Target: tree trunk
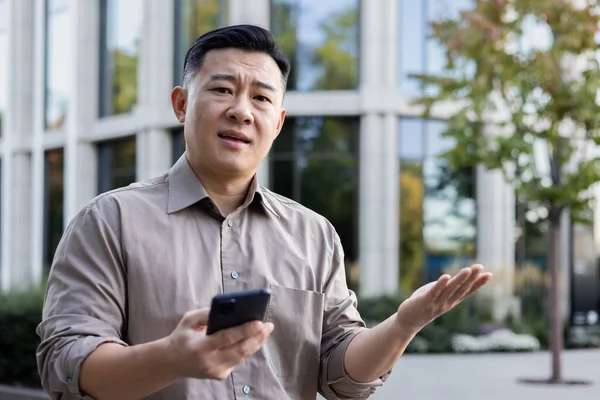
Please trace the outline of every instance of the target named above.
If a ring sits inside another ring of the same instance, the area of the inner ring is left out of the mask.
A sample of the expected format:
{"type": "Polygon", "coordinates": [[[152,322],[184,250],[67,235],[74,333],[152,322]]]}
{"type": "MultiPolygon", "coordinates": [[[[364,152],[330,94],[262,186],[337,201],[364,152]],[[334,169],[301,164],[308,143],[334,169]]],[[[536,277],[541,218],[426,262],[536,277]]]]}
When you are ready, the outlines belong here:
{"type": "Polygon", "coordinates": [[[562,370],[561,355],[563,348],[563,327],[559,295],[560,281],[560,226],[561,212],[552,213],[551,211],[549,221],[549,249],[548,258],[551,277],[549,299],[549,323],[550,342],[552,365],[552,374],[550,380],[551,383],[563,383],[562,370]]]}
{"type": "Polygon", "coordinates": [[[520,230],[521,230],[521,234],[517,241],[516,252],[516,264],[518,268],[523,268],[525,263],[526,249],[526,231],[525,208],[525,203],[517,198],[516,203],[517,225],[520,230]]]}

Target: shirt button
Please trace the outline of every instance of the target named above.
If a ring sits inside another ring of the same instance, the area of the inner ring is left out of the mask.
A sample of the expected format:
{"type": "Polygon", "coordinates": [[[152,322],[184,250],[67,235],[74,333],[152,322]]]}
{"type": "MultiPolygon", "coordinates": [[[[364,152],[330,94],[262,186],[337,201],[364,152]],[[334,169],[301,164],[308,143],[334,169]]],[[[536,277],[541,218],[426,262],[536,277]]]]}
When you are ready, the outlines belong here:
{"type": "Polygon", "coordinates": [[[209,209],[214,210],[215,207],[213,203],[211,202],[209,202],[208,205],[209,209]]]}
{"type": "Polygon", "coordinates": [[[232,273],[231,271],[231,276],[233,279],[237,279],[239,276],[238,272],[234,271],[232,273]]]}
{"type": "Polygon", "coordinates": [[[251,389],[248,385],[245,385],[242,390],[244,394],[248,395],[250,393],[251,389]]]}
{"type": "Polygon", "coordinates": [[[231,227],[233,226],[233,222],[232,220],[228,220],[227,223],[228,226],[231,227]]]}

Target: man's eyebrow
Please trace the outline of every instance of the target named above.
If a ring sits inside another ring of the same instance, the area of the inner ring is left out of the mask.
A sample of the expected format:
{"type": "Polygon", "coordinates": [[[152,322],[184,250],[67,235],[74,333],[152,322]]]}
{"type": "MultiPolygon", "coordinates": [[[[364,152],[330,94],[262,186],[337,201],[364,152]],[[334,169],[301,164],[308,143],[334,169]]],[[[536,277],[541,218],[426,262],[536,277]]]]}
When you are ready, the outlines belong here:
{"type": "MultiPolygon", "coordinates": [[[[210,80],[213,81],[222,80],[236,83],[237,79],[234,75],[228,74],[214,74],[213,76],[212,74],[210,80]]],[[[276,92],[276,88],[274,86],[264,82],[258,80],[254,80],[253,83],[254,86],[257,86],[270,91],[275,92],[276,92]]]]}
{"type": "Polygon", "coordinates": [[[253,80],[253,85],[260,87],[261,87],[272,92],[276,92],[276,88],[275,87],[271,85],[261,81],[255,80],[254,82],[253,80]]]}
{"type": "Polygon", "coordinates": [[[237,80],[235,76],[234,75],[226,74],[214,74],[213,76],[212,74],[210,79],[211,81],[222,80],[233,82],[234,82],[237,80]]]}

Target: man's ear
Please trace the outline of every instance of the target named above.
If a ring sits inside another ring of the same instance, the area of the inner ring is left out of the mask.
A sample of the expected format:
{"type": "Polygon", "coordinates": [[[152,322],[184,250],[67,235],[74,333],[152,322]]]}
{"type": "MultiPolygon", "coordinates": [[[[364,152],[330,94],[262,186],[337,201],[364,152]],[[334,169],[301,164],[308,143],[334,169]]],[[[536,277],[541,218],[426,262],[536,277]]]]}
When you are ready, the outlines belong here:
{"type": "Polygon", "coordinates": [[[171,97],[172,107],[175,115],[177,119],[180,123],[184,123],[186,114],[187,94],[187,89],[181,86],[177,86],[172,90],[171,97]]]}
{"type": "Polygon", "coordinates": [[[280,116],[276,130],[276,137],[278,136],[281,131],[282,128],[284,123],[286,114],[286,110],[283,108],[282,107],[280,116]]]}

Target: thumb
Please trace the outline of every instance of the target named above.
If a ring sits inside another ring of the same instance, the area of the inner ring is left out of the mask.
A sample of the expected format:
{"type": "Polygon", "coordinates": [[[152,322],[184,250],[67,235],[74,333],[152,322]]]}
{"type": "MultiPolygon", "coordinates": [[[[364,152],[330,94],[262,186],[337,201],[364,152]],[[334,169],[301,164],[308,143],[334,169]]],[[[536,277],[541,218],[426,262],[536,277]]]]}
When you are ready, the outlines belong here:
{"type": "Polygon", "coordinates": [[[186,313],[183,318],[181,322],[182,326],[189,328],[195,328],[201,325],[207,325],[210,308],[200,308],[202,309],[193,310],[186,313]]]}

